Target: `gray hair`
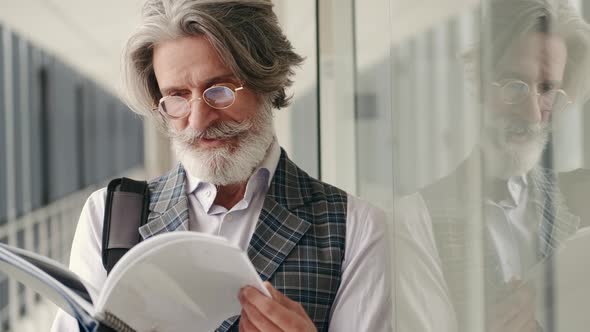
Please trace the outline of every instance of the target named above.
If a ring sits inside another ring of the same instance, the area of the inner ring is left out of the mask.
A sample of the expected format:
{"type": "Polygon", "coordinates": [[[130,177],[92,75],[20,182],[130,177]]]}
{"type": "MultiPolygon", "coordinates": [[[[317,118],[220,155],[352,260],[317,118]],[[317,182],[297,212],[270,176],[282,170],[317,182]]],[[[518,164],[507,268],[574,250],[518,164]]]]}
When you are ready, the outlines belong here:
{"type": "Polygon", "coordinates": [[[142,23],[128,41],[123,59],[124,75],[123,83],[127,91],[127,100],[131,109],[142,115],[157,116],[152,110],[162,96],[153,69],[153,50],[161,42],[189,36],[205,36],[218,53],[222,61],[243,84],[260,95],[264,104],[279,108],[287,106],[290,100],[285,91],[292,83],[294,68],[302,63],[303,58],[295,53],[291,44],[284,35],[272,10],[273,5],[270,0],[148,0],[144,5],[142,13],[142,23]]]}
{"type": "Polygon", "coordinates": [[[473,79],[478,80],[492,80],[502,56],[525,36],[536,32],[556,35],[564,39],[567,50],[567,60],[564,75],[563,88],[572,99],[579,101],[586,101],[590,95],[590,42],[590,26],[580,16],[567,0],[491,0],[483,10],[482,23],[482,43],[465,54],[465,60],[473,79]]]}

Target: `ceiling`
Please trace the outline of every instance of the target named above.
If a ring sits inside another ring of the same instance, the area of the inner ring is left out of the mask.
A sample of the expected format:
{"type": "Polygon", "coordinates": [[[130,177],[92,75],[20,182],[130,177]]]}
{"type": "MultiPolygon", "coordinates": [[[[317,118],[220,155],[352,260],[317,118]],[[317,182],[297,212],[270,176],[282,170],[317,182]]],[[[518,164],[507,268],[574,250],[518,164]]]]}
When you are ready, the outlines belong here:
{"type": "Polygon", "coordinates": [[[120,84],[120,60],[125,40],[138,24],[142,0],[35,0],[0,0],[0,24],[14,31],[34,44],[68,63],[84,74],[92,78],[111,91],[116,92],[120,84]]]}

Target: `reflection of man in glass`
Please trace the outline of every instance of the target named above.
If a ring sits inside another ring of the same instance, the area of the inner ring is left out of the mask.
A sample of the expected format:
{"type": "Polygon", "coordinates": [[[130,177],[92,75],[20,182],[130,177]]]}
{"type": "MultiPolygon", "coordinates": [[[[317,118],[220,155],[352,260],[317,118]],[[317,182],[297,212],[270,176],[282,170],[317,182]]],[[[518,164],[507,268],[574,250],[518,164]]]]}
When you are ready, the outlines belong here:
{"type": "MultiPolygon", "coordinates": [[[[545,294],[536,294],[526,282],[535,267],[580,226],[580,220],[590,222],[578,197],[574,197],[558,183],[589,177],[583,170],[561,175],[552,170],[550,135],[551,119],[554,113],[565,112],[570,104],[583,98],[584,59],[588,46],[589,28],[564,1],[552,3],[541,0],[496,0],[491,2],[484,12],[484,30],[481,46],[467,57],[477,76],[483,103],[482,140],[478,149],[450,175],[420,191],[427,208],[447,290],[457,316],[460,329],[465,331],[472,311],[469,295],[475,293],[468,279],[483,276],[487,328],[492,331],[537,331],[545,322],[535,315],[535,299],[545,294]],[[484,249],[480,264],[473,256],[483,242],[484,249]]],[[[590,194],[590,182],[585,187],[590,194]]]]}
{"type": "Polygon", "coordinates": [[[535,28],[537,30],[526,36],[510,47],[497,65],[498,71],[493,73],[494,80],[491,84],[485,116],[483,138],[483,149],[488,175],[501,179],[505,179],[526,174],[539,162],[549,138],[549,121],[551,113],[564,111],[571,102],[566,92],[561,88],[567,56],[567,49],[564,39],[549,32],[549,18],[540,17],[535,28]]]}

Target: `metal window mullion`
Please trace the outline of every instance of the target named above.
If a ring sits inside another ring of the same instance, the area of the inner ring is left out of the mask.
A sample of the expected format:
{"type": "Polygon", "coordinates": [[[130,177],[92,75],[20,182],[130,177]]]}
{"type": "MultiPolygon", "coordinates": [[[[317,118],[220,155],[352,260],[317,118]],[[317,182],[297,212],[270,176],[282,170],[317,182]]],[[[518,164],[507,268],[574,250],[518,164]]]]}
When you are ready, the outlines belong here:
{"type": "Polygon", "coordinates": [[[53,221],[51,224],[52,230],[51,240],[50,244],[52,248],[54,259],[62,262],[63,260],[59,241],[60,237],[59,230],[60,225],[63,221],[66,210],[66,206],[62,203],[60,206],[58,213],[54,214],[53,221]]]}
{"type": "MultiPolygon", "coordinates": [[[[481,205],[466,203],[465,206],[475,206],[472,210],[467,211],[466,214],[472,216],[473,222],[470,222],[466,230],[467,233],[465,246],[468,247],[466,258],[468,266],[474,267],[466,271],[466,280],[468,292],[466,299],[467,303],[465,307],[468,311],[465,316],[467,319],[465,329],[468,331],[486,331],[486,305],[485,300],[486,292],[485,287],[484,256],[484,245],[483,241],[484,227],[483,223],[484,221],[483,211],[481,205]]],[[[466,192],[470,193],[470,198],[472,202],[483,202],[482,191],[482,169],[481,160],[467,169],[466,188],[466,192]]],[[[480,36],[481,44],[480,49],[482,53],[480,56],[482,68],[489,68],[489,64],[486,60],[490,57],[482,56],[486,49],[486,45],[489,45],[489,36],[483,34],[480,36]]],[[[483,86],[482,80],[486,79],[483,74],[476,83],[474,82],[478,88],[483,86]]],[[[481,8],[474,12],[474,17],[478,17],[483,14],[485,8],[481,8]]],[[[478,122],[476,128],[481,128],[482,124],[478,122]]],[[[481,31],[487,31],[484,26],[481,31]]],[[[477,19],[475,22],[480,23],[477,19]]]]}
{"type": "MultiPolygon", "coordinates": [[[[24,241],[25,249],[34,252],[33,236],[33,232],[34,216],[30,213],[26,213],[19,224],[20,224],[24,231],[24,241]]],[[[25,295],[25,303],[26,307],[29,311],[33,309],[35,304],[34,301],[34,293],[31,289],[27,289],[25,295]]]]}
{"type": "Polygon", "coordinates": [[[414,106],[415,116],[415,130],[414,135],[416,142],[416,160],[418,161],[416,166],[417,178],[417,187],[420,188],[427,184],[431,177],[429,170],[429,166],[432,162],[430,152],[429,143],[429,139],[431,135],[429,131],[429,123],[431,119],[429,118],[428,99],[423,96],[430,96],[429,85],[428,54],[427,35],[421,32],[414,41],[414,55],[415,75],[414,88],[411,92],[415,101],[414,106]]]}
{"type": "MultiPolygon", "coordinates": [[[[584,122],[583,105],[580,103],[575,103],[568,108],[567,112],[556,112],[552,117],[552,122],[553,168],[559,171],[567,172],[575,169],[584,167],[584,122]]],[[[583,15],[583,0],[569,0],[577,14],[583,15]]]]}
{"type": "Polygon", "coordinates": [[[433,159],[431,166],[431,176],[433,180],[451,172],[449,158],[451,150],[449,143],[449,131],[448,122],[453,116],[449,107],[448,101],[450,92],[449,75],[448,46],[449,42],[447,25],[441,25],[434,30],[431,41],[433,45],[431,54],[433,67],[433,78],[430,83],[432,95],[434,102],[430,107],[431,117],[431,123],[433,126],[431,152],[433,159]]]}
{"type": "Polygon", "coordinates": [[[60,262],[65,264],[67,259],[68,254],[66,250],[68,245],[65,243],[72,239],[66,239],[66,233],[67,235],[71,224],[71,220],[73,219],[73,213],[75,209],[72,203],[63,206],[62,212],[60,215],[60,220],[56,226],[55,233],[58,238],[58,241],[55,241],[58,248],[59,260],[60,262]]]}
{"type": "Polygon", "coordinates": [[[413,42],[406,41],[399,44],[395,50],[396,62],[395,66],[397,75],[394,87],[397,91],[398,98],[395,102],[397,106],[394,113],[395,118],[393,127],[397,134],[398,138],[397,162],[394,166],[398,169],[397,176],[397,191],[405,193],[412,191],[417,187],[418,179],[417,168],[416,141],[415,136],[416,114],[414,111],[416,101],[412,97],[413,86],[415,79],[414,71],[415,69],[415,61],[413,55],[414,47],[413,42]]]}
{"type": "Polygon", "coordinates": [[[317,44],[318,52],[317,57],[318,75],[317,80],[319,95],[318,94],[319,105],[318,109],[319,117],[318,124],[320,131],[318,143],[321,154],[321,176],[323,181],[336,184],[341,188],[351,193],[359,194],[356,141],[355,98],[355,74],[356,68],[354,48],[355,44],[354,18],[355,17],[353,1],[325,1],[318,0],[317,44]]]}
{"type": "MultiPolygon", "coordinates": [[[[478,140],[479,122],[477,119],[478,113],[476,109],[478,107],[474,100],[474,96],[478,94],[474,92],[479,82],[473,81],[469,81],[470,77],[466,75],[465,78],[466,82],[463,85],[465,88],[462,95],[461,106],[462,111],[461,116],[463,119],[464,126],[462,127],[463,131],[461,140],[462,144],[462,151],[470,151],[474,143],[478,140]],[[471,87],[467,85],[471,83],[471,87]]],[[[476,25],[474,17],[474,11],[468,11],[459,17],[458,28],[456,32],[458,35],[458,49],[462,52],[472,46],[475,40],[474,28],[476,25]]],[[[471,75],[475,75],[473,72],[471,75]]]]}
{"type": "Polygon", "coordinates": [[[13,91],[14,87],[12,86],[13,78],[12,57],[12,51],[11,32],[7,29],[3,29],[4,66],[5,96],[4,100],[5,106],[5,117],[6,129],[5,134],[6,150],[6,174],[7,216],[9,221],[15,219],[16,215],[15,185],[14,144],[14,129],[12,125],[14,121],[14,108],[13,91]]]}
{"type": "MultiPolygon", "coordinates": [[[[4,100],[5,104],[6,140],[6,180],[7,212],[8,222],[2,227],[6,228],[7,241],[9,245],[16,245],[16,229],[15,225],[16,211],[15,165],[14,140],[14,130],[13,126],[14,120],[14,110],[13,89],[16,88],[12,86],[13,81],[12,50],[12,37],[10,29],[4,29],[3,32],[4,65],[5,96],[4,100]]],[[[9,322],[11,326],[15,326],[15,320],[18,315],[18,289],[16,280],[9,278],[8,285],[8,300],[9,322]]]]}
{"type": "Polygon", "coordinates": [[[23,208],[26,213],[30,211],[32,207],[31,197],[32,199],[31,173],[31,116],[30,101],[31,97],[30,93],[29,68],[30,62],[28,61],[29,55],[28,43],[21,39],[19,43],[20,71],[20,92],[21,128],[21,138],[22,160],[22,194],[23,208]]]}

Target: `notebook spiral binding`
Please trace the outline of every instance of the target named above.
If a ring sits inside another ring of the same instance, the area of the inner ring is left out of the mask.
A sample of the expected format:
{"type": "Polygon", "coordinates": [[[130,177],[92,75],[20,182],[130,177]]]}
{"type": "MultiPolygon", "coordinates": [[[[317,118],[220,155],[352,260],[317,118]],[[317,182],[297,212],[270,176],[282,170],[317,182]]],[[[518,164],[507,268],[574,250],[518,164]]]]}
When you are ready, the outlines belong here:
{"type": "Polygon", "coordinates": [[[136,331],[124,322],[111,313],[109,312],[105,312],[102,321],[104,324],[118,332],[136,332],[136,331]]]}

